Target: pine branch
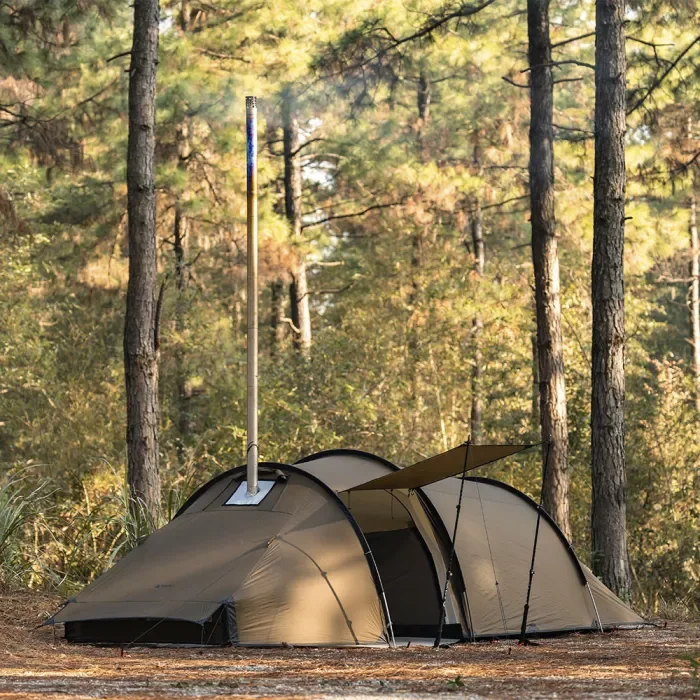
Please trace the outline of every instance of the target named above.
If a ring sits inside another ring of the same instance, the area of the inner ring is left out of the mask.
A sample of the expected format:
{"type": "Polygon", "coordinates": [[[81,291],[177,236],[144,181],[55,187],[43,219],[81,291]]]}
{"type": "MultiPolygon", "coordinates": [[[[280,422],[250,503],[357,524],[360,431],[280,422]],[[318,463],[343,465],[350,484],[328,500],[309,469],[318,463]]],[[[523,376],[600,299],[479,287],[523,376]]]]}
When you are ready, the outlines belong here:
{"type": "Polygon", "coordinates": [[[304,298],[304,296],[325,295],[333,295],[342,293],[348,290],[355,285],[355,279],[344,286],[340,288],[334,289],[329,289],[311,290],[301,297],[300,299],[304,298]]]}
{"type": "Polygon", "coordinates": [[[250,60],[233,54],[217,52],[209,49],[200,49],[200,53],[207,56],[223,60],[233,60],[248,64],[252,63],[250,60]]]}
{"type": "Polygon", "coordinates": [[[399,48],[403,45],[426,37],[455,19],[460,19],[474,15],[493,4],[497,0],[483,0],[479,4],[473,5],[465,3],[459,3],[454,9],[444,8],[442,12],[432,16],[414,33],[398,38],[394,37],[385,26],[377,27],[372,31],[388,34],[389,43],[375,51],[372,56],[361,60],[336,72],[324,75],[323,78],[330,78],[341,74],[360,70],[399,48]]]}
{"type": "Polygon", "coordinates": [[[388,208],[403,204],[403,200],[394,202],[381,204],[371,205],[360,211],[346,214],[336,215],[332,215],[323,219],[303,225],[301,229],[306,229],[322,225],[334,221],[362,216],[371,211],[388,208]]]}
{"type": "Polygon", "coordinates": [[[295,150],[291,154],[292,158],[297,155],[305,148],[312,143],[322,141],[326,141],[327,139],[320,137],[316,137],[308,140],[302,144],[295,150]]]}
{"type": "Polygon", "coordinates": [[[689,161],[680,164],[670,172],[672,176],[680,172],[685,172],[692,166],[697,162],[700,157],[700,151],[697,151],[694,155],[689,161]]]}
{"type": "Polygon", "coordinates": [[[595,65],[584,62],[572,59],[566,59],[568,60],[556,61],[536,66],[530,66],[520,71],[521,73],[525,73],[530,72],[533,68],[561,67],[565,65],[576,65],[587,68],[591,70],[595,71],[595,65]]]}
{"type": "Polygon", "coordinates": [[[595,32],[589,32],[578,36],[563,40],[559,42],[551,44],[551,48],[554,49],[577,41],[588,37],[595,36],[595,32]]]}
{"type": "Polygon", "coordinates": [[[553,123],[554,128],[566,131],[582,133],[590,136],[594,136],[594,132],[592,131],[574,127],[569,127],[553,123]]]}
{"type": "MultiPolygon", "coordinates": [[[[520,201],[529,197],[529,194],[525,194],[520,196],[508,198],[502,201],[480,207],[481,212],[482,211],[503,206],[511,202],[520,201]]],[[[478,210],[474,209],[463,209],[464,212],[471,214],[475,213],[478,210]]]]}
{"type": "Polygon", "coordinates": [[[627,111],[627,115],[631,114],[644,104],[644,103],[650,96],[662,83],[683,58],[700,40],[700,35],[699,35],[689,43],[683,51],[672,61],[668,67],[652,84],[641,98],[627,111]]]}
{"type": "Polygon", "coordinates": [[[106,63],[109,63],[119,58],[127,56],[131,56],[131,50],[127,50],[127,51],[122,52],[115,55],[111,57],[106,60],[106,63]]]}
{"type": "Polygon", "coordinates": [[[553,81],[553,85],[569,82],[578,82],[584,80],[584,78],[582,77],[576,77],[572,78],[566,78],[558,79],[553,81]]]}
{"type": "Polygon", "coordinates": [[[521,84],[517,83],[507,76],[502,76],[502,78],[505,82],[518,88],[527,89],[531,88],[529,84],[521,84]]]}

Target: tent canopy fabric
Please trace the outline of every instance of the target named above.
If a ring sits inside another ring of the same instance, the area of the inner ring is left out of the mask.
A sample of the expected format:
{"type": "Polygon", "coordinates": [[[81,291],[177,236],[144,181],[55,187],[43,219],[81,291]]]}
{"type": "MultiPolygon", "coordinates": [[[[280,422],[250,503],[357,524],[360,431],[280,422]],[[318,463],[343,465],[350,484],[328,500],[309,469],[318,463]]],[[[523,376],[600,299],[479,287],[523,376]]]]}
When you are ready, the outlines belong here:
{"type": "MultiPolygon", "coordinates": [[[[526,594],[538,505],[517,489],[492,479],[467,477],[456,540],[456,574],[450,582],[448,603],[454,601],[455,610],[461,609],[465,638],[518,637],[526,594]]],[[[531,635],[550,634],[574,631],[597,631],[599,618],[603,629],[637,627],[648,624],[608,589],[580,563],[568,541],[551,517],[543,511],[535,567],[527,633],[531,635]]],[[[321,479],[345,498],[352,512],[356,499],[378,491],[354,491],[355,486],[406,472],[383,459],[362,451],[341,449],[322,452],[304,459],[296,465],[321,479]]],[[[442,552],[449,552],[450,537],[454,527],[461,479],[448,478],[412,491],[393,491],[424,512],[442,531],[442,552]]]]}
{"type": "Polygon", "coordinates": [[[189,500],[172,521],[152,535],[81,592],[52,619],[66,624],[66,636],[73,641],[128,643],[168,643],[177,621],[179,643],[204,644],[214,640],[245,645],[308,644],[337,646],[387,643],[386,618],[373,569],[368,566],[366,541],[348,516],[340,499],[322,483],[289,465],[261,464],[260,479],[275,481],[268,495],[256,506],[233,506],[225,504],[245,477],[245,467],[237,468],[208,483],[189,500]]]}
{"type": "MultiPolygon", "coordinates": [[[[425,474],[462,472],[466,451],[457,449],[403,470],[377,456],[353,450],[336,450],[315,454],[294,465],[261,463],[260,482],[268,482],[265,496],[255,505],[238,505],[230,499],[246,477],[246,467],[238,467],[218,475],[195,492],[166,526],[161,528],[71,600],[47,623],[64,623],[67,640],[87,643],[268,646],[285,644],[319,646],[391,645],[395,637],[434,638],[442,608],[442,593],[447,579],[444,637],[452,640],[519,636],[537,516],[537,504],[515,488],[490,479],[446,478],[424,484],[425,474]],[[456,532],[453,576],[446,576],[460,491],[462,495],[462,513],[456,532]],[[404,474],[411,479],[384,488],[354,488],[404,474]]],[[[583,567],[551,517],[542,513],[527,633],[532,635],[638,626],[647,624],[583,567]]],[[[519,452],[527,446],[470,446],[468,468],[519,452]]]]}
{"type": "Polygon", "coordinates": [[[361,484],[353,486],[350,490],[403,489],[416,489],[450,477],[460,475],[465,471],[469,472],[480,467],[531,448],[534,445],[477,445],[466,443],[447,451],[426,459],[401,470],[389,473],[361,484]]]}

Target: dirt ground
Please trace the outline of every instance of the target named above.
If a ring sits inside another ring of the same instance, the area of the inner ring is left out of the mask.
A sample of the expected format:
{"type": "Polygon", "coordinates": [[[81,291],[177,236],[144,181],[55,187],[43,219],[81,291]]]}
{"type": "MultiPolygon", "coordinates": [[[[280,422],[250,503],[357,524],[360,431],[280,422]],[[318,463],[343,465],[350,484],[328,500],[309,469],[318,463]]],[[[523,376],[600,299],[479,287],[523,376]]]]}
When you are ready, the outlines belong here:
{"type": "Polygon", "coordinates": [[[129,649],[121,657],[119,649],[69,645],[47,628],[34,629],[58,604],[58,598],[34,594],[0,594],[0,700],[50,700],[70,698],[211,698],[234,697],[280,698],[419,698],[453,696],[472,698],[700,698],[700,681],[693,678],[687,655],[700,656],[700,624],[669,622],[665,628],[543,639],[539,646],[519,647],[511,642],[482,643],[437,650],[426,648],[324,650],[316,649],[129,649]]]}

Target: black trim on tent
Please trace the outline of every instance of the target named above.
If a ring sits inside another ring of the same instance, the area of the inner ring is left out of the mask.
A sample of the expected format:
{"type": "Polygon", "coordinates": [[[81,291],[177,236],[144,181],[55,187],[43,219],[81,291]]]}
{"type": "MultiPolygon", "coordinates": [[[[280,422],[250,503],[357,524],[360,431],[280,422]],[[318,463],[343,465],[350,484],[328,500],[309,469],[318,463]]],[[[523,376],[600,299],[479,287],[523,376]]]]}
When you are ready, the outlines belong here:
{"type": "MultiPolygon", "coordinates": [[[[292,465],[273,462],[263,462],[258,465],[260,469],[270,468],[284,472],[290,472],[307,478],[320,487],[328,494],[341,509],[353,528],[360,542],[371,573],[377,594],[384,613],[386,630],[389,635],[386,643],[392,644],[391,627],[392,623],[380,576],[370,548],[362,531],[352,514],[335,491],[322,481],[313,475],[292,465]]],[[[197,490],[175,514],[174,519],[182,514],[212,485],[229,476],[234,476],[239,472],[244,473],[247,468],[245,465],[230,469],[216,476],[197,490]]]]}
{"type": "MultiPolygon", "coordinates": [[[[441,517],[432,502],[422,489],[418,488],[415,492],[429,519],[443,548],[447,554],[451,547],[451,537],[441,517]]],[[[331,456],[359,456],[382,464],[395,471],[401,470],[398,466],[384,458],[362,450],[347,448],[334,448],[309,455],[297,461],[296,465],[311,462],[319,458],[331,456]]],[[[472,628],[471,617],[464,605],[462,593],[467,597],[465,582],[459,562],[456,557],[453,567],[452,584],[455,588],[456,596],[460,610],[468,632],[472,637],[475,633],[472,628]]]]}
{"type": "Polygon", "coordinates": [[[169,644],[222,646],[231,643],[222,620],[225,616],[223,606],[203,623],[167,618],[116,618],[65,622],[65,637],[69,642],[114,645],[128,645],[169,644]]]}
{"type": "MultiPolygon", "coordinates": [[[[235,472],[247,468],[244,466],[238,466],[221,473],[213,477],[194,492],[177,511],[173,517],[173,520],[184,513],[191,505],[213,485],[226,478],[235,476],[235,472]]],[[[265,462],[258,465],[264,469],[268,464],[275,471],[280,470],[280,467],[286,467],[291,466],[279,463],[271,462],[265,462]]],[[[225,487],[214,497],[207,507],[223,494],[225,487]]]]}
{"type": "MultiPolygon", "coordinates": [[[[572,546],[552,517],[542,507],[541,511],[543,518],[547,521],[564,545],[578,572],[581,584],[585,586],[587,584],[587,580],[578,558],[572,546]]],[[[501,488],[521,498],[536,511],[538,510],[538,504],[527,495],[516,488],[504,482],[494,479],[486,477],[465,477],[466,481],[476,482],[494,486],[501,488]]]]}
{"type": "Polygon", "coordinates": [[[235,602],[231,599],[225,603],[225,614],[223,620],[224,626],[229,643],[233,645],[237,644],[239,640],[235,602]]]}

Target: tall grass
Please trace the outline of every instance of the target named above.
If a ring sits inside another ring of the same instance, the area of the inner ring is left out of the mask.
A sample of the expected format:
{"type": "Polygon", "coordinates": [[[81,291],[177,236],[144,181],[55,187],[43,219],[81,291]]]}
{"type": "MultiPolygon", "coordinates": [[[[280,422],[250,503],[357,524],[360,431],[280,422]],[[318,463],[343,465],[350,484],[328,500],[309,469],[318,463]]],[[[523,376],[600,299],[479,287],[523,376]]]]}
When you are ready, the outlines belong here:
{"type": "Polygon", "coordinates": [[[38,486],[29,486],[27,474],[7,475],[0,483],[0,581],[6,585],[14,585],[25,582],[36,568],[35,556],[28,556],[28,551],[25,545],[28,530],[38,526],[43,516],[42,509],[46,504],[50,495],[47,481],[41,481],[38,486]]]}

